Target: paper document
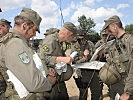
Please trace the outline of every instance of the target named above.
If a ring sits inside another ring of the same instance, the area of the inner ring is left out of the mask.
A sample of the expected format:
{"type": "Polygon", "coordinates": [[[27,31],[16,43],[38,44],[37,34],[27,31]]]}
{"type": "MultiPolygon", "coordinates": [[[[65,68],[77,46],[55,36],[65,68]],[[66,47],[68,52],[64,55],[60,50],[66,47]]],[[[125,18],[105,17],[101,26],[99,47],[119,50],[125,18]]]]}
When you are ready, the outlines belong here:
{"type": "Polygon", "coordinates": [[[114,39],[110,41],[109,41],[106,43],[105,43],[96,49],[93,55],[90,60],[91,61],[97,60],[96,59],[97,57],[99,52],[103,49],[105,49],[106,46],[110,47],[114,42],[116,40],[114,39]]]}
{"type": "Polygon", "coordinates": [[[29,93],[25,87],[17,78],[10,70],[7,70],[7,73],[9,77],[8,81],[11,81],[13,84],[15,88],[15,89],[17,92],[20,98],[22,98],[26,97],[29,93]]]}
{"type": "Polygon", "coordinates": [[[119,100],[120,99],[120,95],[117,93],[115,97],[115,100],[119,100]]]}
{"type": "Polygon", "coordinates": [[[44,77],[46,78],[46,73],[43,65],[40,58],[39,57],[37,53],[36,52],[33,56],[33,59],[35,63],[37,68],[41,71],[44,77]]]}
{"type": "Polygon", "coordinates": [[[90,61],[92,62],[88,62],[77,64],[75,64],[72,66],[76,69],[80,68],[81,69],[91,69],[100,70],[105,64],[105,62],[95,61],[90,61]]]}

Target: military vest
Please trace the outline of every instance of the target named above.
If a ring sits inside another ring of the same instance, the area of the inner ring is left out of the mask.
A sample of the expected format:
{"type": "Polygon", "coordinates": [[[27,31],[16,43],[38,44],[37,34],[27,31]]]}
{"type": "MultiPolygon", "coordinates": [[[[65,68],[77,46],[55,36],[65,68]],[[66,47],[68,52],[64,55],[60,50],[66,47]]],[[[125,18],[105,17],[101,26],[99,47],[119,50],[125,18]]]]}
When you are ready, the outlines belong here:
{"type": "Polygon", "coordinates": [[[120,39],[116,39],[114,45],[111,47],[110,48],[108,54],[109,55],[105,57],[107,57],[107,62],[112,65],[116,67],[116,68],[119,73],[128,72],[129,67],[128,69],[130,56],[131,53],[129,49],[130,49],[129,45],[130,35],[128,34],[124,34],[120,39]]]}

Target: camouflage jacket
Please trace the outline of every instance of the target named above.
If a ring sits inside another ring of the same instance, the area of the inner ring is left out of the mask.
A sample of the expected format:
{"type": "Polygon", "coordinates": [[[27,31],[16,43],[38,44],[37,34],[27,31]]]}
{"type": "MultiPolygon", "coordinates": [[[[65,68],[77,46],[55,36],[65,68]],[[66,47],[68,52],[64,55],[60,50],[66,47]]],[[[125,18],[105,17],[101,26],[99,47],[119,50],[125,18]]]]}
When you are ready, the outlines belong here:
{"type": "Polygon", "coordinates": [[[62,56],[63,55],[61,47],[62,47],[62,46],[59,41],[57,37],[58,34],[56,33],[57,34],[53,34],[46,36],[48,37],[45,37],[42,44],[40,48],[40,56],[41,60],[45,61],[45,63],[49,66],[54,67],[54,66],[56,63],[56,57],[58,56],[62,56]]]}
{"type": "Polygon", "coordinates": [[[78,51],[79,56],[78,57],[76,61],[76,63],[81,63],[86,61],[83,59],[83,53],[86,49],[87,50],[89,51],[88,60],[89,60],[92,55],[94,50],[93,51],[94,47],[94,44],[90,41],[88,39],[88,41],[84,39],[84,40],[79,42],[79,41],[76,42],[71,44],[71,48],[74,52],[74,50],[78,51]]]}
{"type": "Polygon", "coordinates": [[[129,34],[130,33],[125,33],[124,35],[117,39],[116,40],[112,46],[110,47],[106,53],[106,57],[108,58],[106,58],[108,63],[114,65],[119,73],[126,73],[126,76],[124,80],[125,80],[125,87],[124,92],[126,92],[133,95],[133,83],[132,85],[133,81],[133,35],[129,34]]]}

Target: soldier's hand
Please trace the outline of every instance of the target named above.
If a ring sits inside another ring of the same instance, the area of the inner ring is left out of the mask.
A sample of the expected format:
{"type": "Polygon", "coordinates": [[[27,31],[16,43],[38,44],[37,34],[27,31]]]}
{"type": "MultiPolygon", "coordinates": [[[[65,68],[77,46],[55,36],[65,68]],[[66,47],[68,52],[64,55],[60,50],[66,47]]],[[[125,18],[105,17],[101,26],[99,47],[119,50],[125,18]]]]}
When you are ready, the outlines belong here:
{"type": "Polygon", "coordinates": [[[54,68],[49,68],[48,71],[48,76],[47,76],[51,83],[52,84],[54,85],[55,84],[57,80],[56,79],[56,72],[54,68]]]}
{"type": "Polygon", "coordinates": [[[53,86],[55,84],[57,80],[55,76],[52,76],[48,75],[47,77],[53,86]]]}
{"type": "Polygon", "coordinates": [[[64,62],[68,64],[70,64],[75,60],[73,58],[69,57],[57,57],[56,60],[57,64],[59,62],[64,62]]]}
{"type": "Polygon", "coordinates": [[[67,64],[71,64],[74,60],[74,59],[70,57],[66,57],[66,62],[67,64]]]}
{"type": "Polygon", "coordinates": [[[98,53],[98,56],[102,56],[103,55],[105,51],[103,50],[106,48],[102,48],[98,53]]]}
{"type": "Polygon", "coordinates": [[[129,100],[130,96],[128,93],[125,93],[121,95],[119,100],[129,100]]]}
{"type": "Polygon", "coordinates": [[[54,68],[49,68],[48,71],[48,75],[53,76],[53,78],[56,74],[56,72],[54,68]]]}
{"type": "Polygon", "coordinates": [[[87,50],[84,50],[83,54],[84,56],[88,56],[89,54],[89,50],[85,49],[87,50]]]}
{"type": "Polygon", "coordinates": [[[86,49],[87,50],[84,50],[83,54],[83,58],[86,62],[88,60],[89,52],[90,51],[86,49]]]}

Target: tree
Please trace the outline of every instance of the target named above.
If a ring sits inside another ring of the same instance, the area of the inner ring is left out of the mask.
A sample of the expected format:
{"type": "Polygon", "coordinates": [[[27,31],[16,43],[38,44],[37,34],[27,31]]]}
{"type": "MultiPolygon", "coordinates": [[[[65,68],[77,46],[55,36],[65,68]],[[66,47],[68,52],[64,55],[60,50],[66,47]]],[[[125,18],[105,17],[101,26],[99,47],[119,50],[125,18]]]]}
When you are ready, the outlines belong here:
{"type": "Polygon", "coordinates": [[[94,20],[89,17],[88,20],[85,15],[81,15],[83,16],[78,17],[78,20],[79,24],[78,29],[83,30],[84,30],[85,33],[87,37],[85,37],[95,43],[100,39],[100,37],[97,32],[96,33],[93,29],[96,25],[97,24],[93,21],[94,20]]]}
{"type": "Polygon", "coordinates": [[[131,34],[133,34],[133,24],[130,24],[125,26],[125,30],[129,32],[131,34]]]}

